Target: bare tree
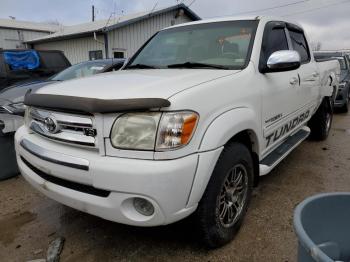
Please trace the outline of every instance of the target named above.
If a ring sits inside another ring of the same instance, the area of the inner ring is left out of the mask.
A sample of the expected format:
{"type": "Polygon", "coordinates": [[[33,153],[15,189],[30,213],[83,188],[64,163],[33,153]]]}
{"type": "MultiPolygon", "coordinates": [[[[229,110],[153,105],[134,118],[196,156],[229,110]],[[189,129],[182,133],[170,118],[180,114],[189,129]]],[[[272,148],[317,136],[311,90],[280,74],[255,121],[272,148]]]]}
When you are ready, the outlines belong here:
{"type": "Polygon", "coordinates": [[[310,44],[313,51],[320,51],[322,47],[322,43],[320,42],[313,42],[310,44]]]}
{"type": "Polygon", "coordinates": [[[61,26],[63,25],[56,19],[51,19],[53,20],[48,20],[44,21],[44,23],[52,25],[61,26]]]}

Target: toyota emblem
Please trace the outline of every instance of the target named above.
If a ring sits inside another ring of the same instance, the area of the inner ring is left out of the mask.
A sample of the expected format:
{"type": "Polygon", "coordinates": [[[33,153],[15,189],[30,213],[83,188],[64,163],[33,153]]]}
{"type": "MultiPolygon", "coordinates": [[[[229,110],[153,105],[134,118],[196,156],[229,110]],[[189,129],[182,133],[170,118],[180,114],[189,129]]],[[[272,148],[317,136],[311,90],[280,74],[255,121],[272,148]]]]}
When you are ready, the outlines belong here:
{"type": "Polygon", "coordinates": [[[44,122],[44,126],[47,131],[53,134],[58,133],[60,130],[60,128],[56,120],[51,116],[50,116],[46,118],[45,118],[44,122]]]}

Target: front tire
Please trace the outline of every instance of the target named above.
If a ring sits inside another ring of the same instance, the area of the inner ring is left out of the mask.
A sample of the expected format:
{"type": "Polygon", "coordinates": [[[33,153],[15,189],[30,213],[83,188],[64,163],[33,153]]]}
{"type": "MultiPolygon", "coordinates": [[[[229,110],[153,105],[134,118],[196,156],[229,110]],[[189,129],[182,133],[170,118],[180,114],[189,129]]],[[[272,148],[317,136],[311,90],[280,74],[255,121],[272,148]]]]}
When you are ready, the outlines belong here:
{"type": "Polygon", "coordinates": [[[0,131],[0,181],[17,176],[19,173],[16,158],[14,142],[14,133],[6,134],[2,134],[0,131]]]}
{"type": "Polygon", "coordinates": [[[311,129],[310,138],[314,140],[318,140],[319,141],[324,140],[328,137],[332,122],[333,118],[333,108],[332,104],[329,100],[329,98],[324,98],[321,104],[314,115],[313,115],[308,124],[309,128],[311,129]]]}
{"type": "Polygon", "coordinates": [[[205,245],[209,248],[216,248],[224,245],[232,240],[238,231],[241,225],[251,198],[253,186],[253,162],[251,153],[245,145],[237,142],[232,142],[225,147],[216,165],[210,180],[196,212],[197,224],[199,228],[199,232],[205,245]]]}

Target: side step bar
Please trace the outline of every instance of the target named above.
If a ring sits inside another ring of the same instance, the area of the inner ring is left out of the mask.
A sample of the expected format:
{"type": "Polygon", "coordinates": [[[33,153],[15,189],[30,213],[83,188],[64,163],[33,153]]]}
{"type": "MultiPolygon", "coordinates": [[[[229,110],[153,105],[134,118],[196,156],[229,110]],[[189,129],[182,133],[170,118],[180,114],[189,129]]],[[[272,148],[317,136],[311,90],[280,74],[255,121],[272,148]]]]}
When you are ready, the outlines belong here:
{"type": "Polygon", "coordinates": [[[279,146],[262,160],[260,162],[260,176],[266,175],[267,174],[279,163],[294,149],[303,141],[308,137],[310,133],[310,129],[306,126],[285,140],[284,143],[279,146]]]}

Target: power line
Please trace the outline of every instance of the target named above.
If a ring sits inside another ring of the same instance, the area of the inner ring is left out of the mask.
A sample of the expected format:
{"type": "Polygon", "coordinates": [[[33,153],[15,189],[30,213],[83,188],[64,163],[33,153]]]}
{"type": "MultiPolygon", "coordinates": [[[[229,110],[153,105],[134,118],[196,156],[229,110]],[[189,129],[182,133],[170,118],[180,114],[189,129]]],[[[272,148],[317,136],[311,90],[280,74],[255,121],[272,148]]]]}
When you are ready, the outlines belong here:
{"type": "Polygon", "coordinates": [[[312,0],[300,0],[302,1],[298,1],[282,5],[274,6],[267,8],[259,9],[248,11],[236,13],[229,15],[225,15],[228,16],[236,15],[247,14],[252,13],[265,11],[277,9],[294,5],[296,5],[304,3],[311,1],[312,0]]]}
{"type": "Polygon", "coordinates": [[[193,0],[187,7],[189,7],[195,3],[196,1],[197,0],[193,0]]]}
{"type": "Polygon", "coordinates": [[[327,7],[340,5],[343,4],[350,3],[350,1],[349,0],[345,0],[347,1],[344,1],[337,3],[330,4],[326,5],[316,8],[314,8],[298,12],[290,13],[291,14],[282,15],[282,17],[286,17],[302,14],[315,11],[322,9],[327,7]]]}

